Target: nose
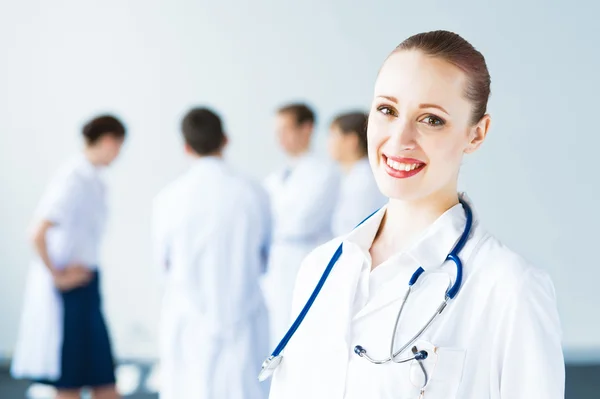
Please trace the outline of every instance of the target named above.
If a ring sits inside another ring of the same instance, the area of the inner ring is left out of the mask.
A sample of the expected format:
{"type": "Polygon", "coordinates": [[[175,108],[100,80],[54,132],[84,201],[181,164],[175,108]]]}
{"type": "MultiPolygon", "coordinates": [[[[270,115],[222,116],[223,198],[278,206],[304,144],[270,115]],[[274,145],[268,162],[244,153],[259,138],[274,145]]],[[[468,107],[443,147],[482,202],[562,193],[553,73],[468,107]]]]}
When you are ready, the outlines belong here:
{"type": "Polygon", "coordinates": [[[411,150],[416,148],[416,144],[417,132],[415,127],[405,118],[399,119],[398,122],[394,125],[392,134],[390,138],[393,143],[398,146],[398,149],[403,150],[411,150]]]}

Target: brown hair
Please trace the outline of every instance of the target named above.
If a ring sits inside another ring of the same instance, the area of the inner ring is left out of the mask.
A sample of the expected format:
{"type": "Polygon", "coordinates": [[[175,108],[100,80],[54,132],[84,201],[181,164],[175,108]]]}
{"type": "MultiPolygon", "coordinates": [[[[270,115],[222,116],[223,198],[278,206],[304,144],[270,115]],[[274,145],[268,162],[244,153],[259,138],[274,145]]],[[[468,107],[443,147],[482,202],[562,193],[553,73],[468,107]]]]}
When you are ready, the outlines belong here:
{"type": "Polygon", "coordinates": [[[472,123],[477,123],[486,114],[487,104],[490,94],[490,85],[491,81],[488,69],[483,55],[477,50],[467,41],[459,35],[455,33],[442,30],[434,31],[416,34],[410,37],[397,46],[394,52],[405,50],[419,50],[429,56],[441,58],[461,69],[467,76],[468,80],[465,94],[467,99],[473,103],[473,112],[472,123]]]}
{"type": "Polygon", "coordinates": [[[82,135],[84,136],[85,140],[88,145],[94,145],[102,136],[109,135],[118,138],[124,138],[126,134],[126,130],[125,127],[121,121],[112,115],[100,115],[91,120],[84,125],[82,131],[82,135]]]}
{"type": "Polygon", "coordinates": [[[193,108],[187,112],[181,123],[181,129],[186,143],[199,155],[203,156],[212,154],[221,149],[225,141],[225,134],[223,130],[222,122],[219,116],[209,108],[199,107],[193,108]]]}
{"type": "Polygon", "coordinates": [[[278,114],[285,114],[285,113],[293,115],[297,125],[301,125],[305,123],[309,123],[314,124],[316,119],[314,111],[307,105],[302,103],[293,103],[284,106],[278,109],[278,114]]]}
{"type": "Polygon", "coordinates": [[[349,113],[340,114],[332,121],[331,126],[338,127],[342,134],[347,135],[354,135],[358,136],[360,149],[364,155],[367,153],[367,126],[368,114],[361,112],[347,112],[349,113]]]}

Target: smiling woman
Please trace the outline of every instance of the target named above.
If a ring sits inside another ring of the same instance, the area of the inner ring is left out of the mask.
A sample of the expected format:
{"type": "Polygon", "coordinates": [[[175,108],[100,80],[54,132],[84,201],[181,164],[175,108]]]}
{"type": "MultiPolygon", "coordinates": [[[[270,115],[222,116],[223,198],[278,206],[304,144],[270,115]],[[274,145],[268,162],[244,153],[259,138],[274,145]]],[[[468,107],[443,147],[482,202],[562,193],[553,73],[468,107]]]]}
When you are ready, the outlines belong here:
{"type": "Polygon", "coordinates": [[[274,370],[271,399],[307,398],[498,399],[556,399],[564,397],[564,365],[561,347],[561,328],[557,312],[553,284],[547,275],[501,243],[483,228],[468,197],[456,188],[462,158],[480,148],[491,125],[487,107],[491,81],[484,58],[469,42],[453,32],[439,31],[414,35],[398,46],[386,60],[378,75],[368,122],[368,156],[379,190],[388,197],[390,202],[351,232],[316,249],[304,261],[297,278],[292,313],[300,315],[265,365],[265,370],[274,370]]]}

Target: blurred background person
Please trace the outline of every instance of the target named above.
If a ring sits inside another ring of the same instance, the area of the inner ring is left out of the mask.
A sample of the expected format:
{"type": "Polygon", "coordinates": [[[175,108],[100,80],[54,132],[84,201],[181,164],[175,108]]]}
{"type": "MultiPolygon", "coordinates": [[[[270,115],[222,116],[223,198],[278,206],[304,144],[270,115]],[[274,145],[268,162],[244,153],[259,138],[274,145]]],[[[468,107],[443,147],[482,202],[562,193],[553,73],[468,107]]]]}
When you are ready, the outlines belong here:
{"type": "Polygon", "coordinates": [[[274,228],[270,259],[264,286],[270,316],[272,344],[279,341],[289,326],[292,294],[297,272],[303,257],[313,249],[331,238],[331,219],[339,189],[339,172],[334,163],[319,157],[310,151],[315,122],[315,112],[305,104],[296,103],[283,106],[278,111],[275,119],[277,136],[280,146],[288,158],[286,166],[268,176],[265,183],[270,196],[274,228]]]}
{"type": "Polygon", "coordinates": [[[268,386],[260,385],[256,377],[262,362],[262,356],[268,348],[268,317],[258,279],[264,271],[270,236],[270,215],[267,195],[259,184],[255,184],[230,168],[222,159],[227,140],[220,117],[207,108],[193,108],[183,119],[181,127],[185,143],[185,152],[194,160],[191,168],[183,175],[163,189],[155,199],[153,220],[155,253],[159,264],[167,273],[161,324],[161,379],[160,398],[166,399],[201,398],[212,399],[258,399],[267,397],[268,386]]]}
{"type": "Polygon", "coordinates": [[[349,112],[338,115],[331,123],[328,145],[329,154],[340,166],[343,173],[339,194],[332,220],[332,231],[334,236],[340,236],[349,232],[366,217],[385,204],[387,198],[382,195],[376,184],[369,162],[367,154],[367,137],[366,130],[368,114],[361,112],[349,112]]]}
{"type": "Polygon", "coordinates": [[[15,378],[26,378],[54,386],[59,399],[79,398],[81,389],[90,386],[94,398],[103,399],[117,398],[112,349],[101,306],[99,260],[100,245],[107,216],[106,187],[101,174],[103,168],[109,166],[119,154],[126,134],[124,124],[113,116],[106,115],[94,118],[83,127],[83,134],[86,144],[83,153],[65,164],[48,186],[36,212],[32,240],[36,255],[29,272],[18,341],[14,355],[11,372],[15,378]]]}

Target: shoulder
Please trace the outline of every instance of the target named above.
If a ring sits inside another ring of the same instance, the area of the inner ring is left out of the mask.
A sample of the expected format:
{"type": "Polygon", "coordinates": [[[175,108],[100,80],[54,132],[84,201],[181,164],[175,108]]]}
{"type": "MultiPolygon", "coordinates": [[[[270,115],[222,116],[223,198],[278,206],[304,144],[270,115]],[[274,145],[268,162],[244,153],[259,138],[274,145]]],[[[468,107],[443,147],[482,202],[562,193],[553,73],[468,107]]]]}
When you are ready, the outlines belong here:
{"type": "Polygon", "coordinates": [[[336,237],[328,242],[324,243],[313,250],[305,257],[301,264],[296,281],[296,290],[303,291],[302,287],[307,286],[314,287],[314,283],[318,280],[327,266],[328,262],[334,255],[342,242],[344,237],[336,237]]]}
{"type": "Polygon", "coordinates": [[[474,268],[473,275],[489,286],[490,292],[502,295],[527,295],[532,292],[536,292],[553,297],[555,294],[553,282],[547,272],[510,248],[499,239],[486,232],[473,255],[472,264],[474,268]]]}
{"type": "Polygon", "coordinates": [[[153,203],[155,210],[163,208],[167,206],[172,202],[174,198],[180,196],[186,184],[187,178],[187,174],[184,174],[169,183],[160,190],[155,196],[153,200],[153,203]]]}
{"type": "Polygon", "coordinates": [[[352,169],[348,175],[343,179],[343,183],[345,187],[349,190],[365,192],[371,192],[376,190],[376,193],[379,193],[375,179],[371,170],[369,166],[366,167],[363,165],[360,167],[352,169]]]}
{"type": "Polygon", "coordinates": [[[47,194],[60,193],[73,192],[83,188],[86,183],[86,178],[80,166],[80,162],[79,158],[72,158],[60,166],[51,179],[47,189],[47,194]]]}
{"type": "Polygon", "coordinates": [[[232,172],[232,177],[235,182],[235,185],[239,191],[241,195],[252,200],[256,201],[261,204],[268,201],[268,196],[267,192],[263,186],[259,182],[259,181],[242,173],[238,172],[232,172]]]}

